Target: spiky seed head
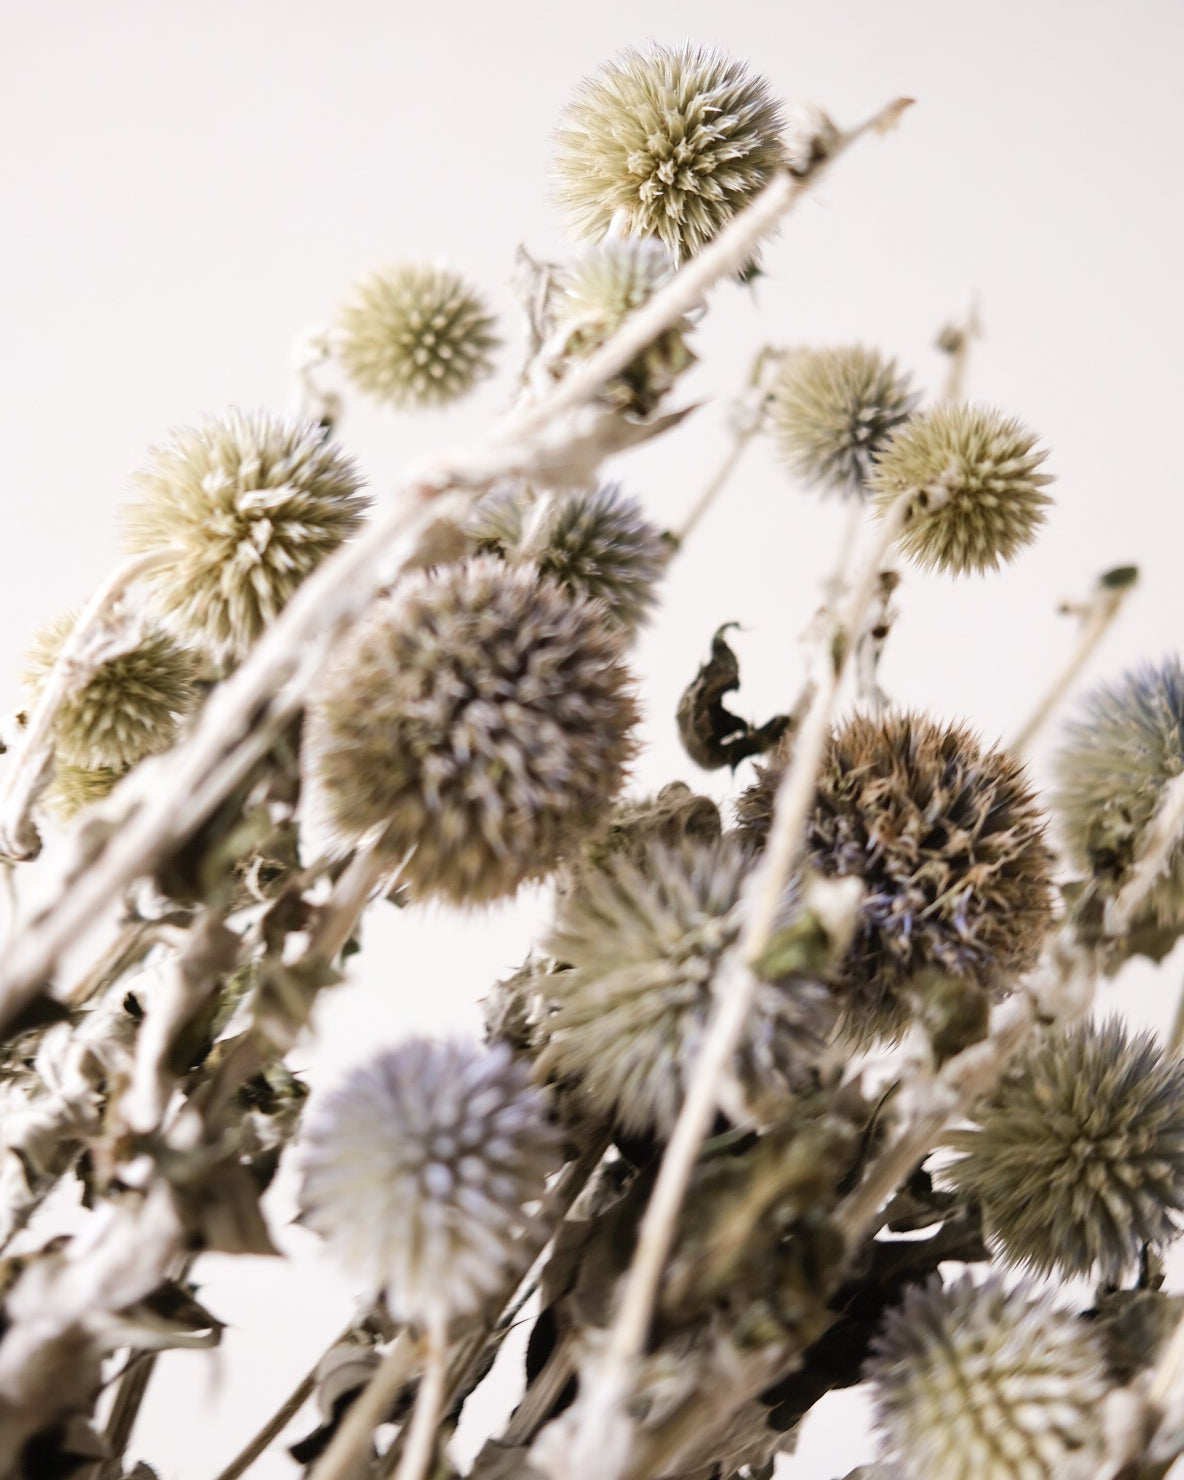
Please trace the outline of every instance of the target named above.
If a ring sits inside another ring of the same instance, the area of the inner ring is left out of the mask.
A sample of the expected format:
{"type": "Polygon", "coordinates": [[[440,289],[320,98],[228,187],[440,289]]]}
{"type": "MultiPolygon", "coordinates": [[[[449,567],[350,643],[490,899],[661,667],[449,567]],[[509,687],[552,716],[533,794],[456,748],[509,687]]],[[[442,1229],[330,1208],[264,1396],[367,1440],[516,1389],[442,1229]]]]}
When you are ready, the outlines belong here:
{"type": "Polygon", "coordinates": [[[594,489],[557,494],[548,508],[540,510],[534,499],[523,490],[505,489],[489,495],[476,506],[470,528],[477,549],[512,560],[527,552],[543,575],[557,580],[574,595],[603,598],[609,620],[631,632],[644,624],[657,600],[658,586],[670,559],[671,547],[660,530],[645,517],[639,501],[623,494],[618,485],[605,485],[594,489]],[[535,532],[535,518],[541,514],[544,526],[535,532]]]}
{"type": "MultiPolygon", "coordinates": [[[[723,957],[740,933],[738,899],[752,856],[735,838],[706,843],[689,840],[672,849],[653,842],[635,858],[624,854],[580,875],[577,886],[562,899],[545,949],[568,968],[540,980],[549,1004],[542,1020],[538,1073],[568,1082],[591,1113],[629,1133],[670,1133],[682,1103],[687,1082],[716,1001],[716,981],[723,957]]],[[[797,977],[760,984],[734,1064],[728,1115],[743,1124],[764,1117],[774,1103],[781,1108],[802,1078],[804,1061],[833,1021],[828,992],[814,982],[797,977]]]]}
{"type": "Polygon", "coordinates": [[[684,782],[670,782],[655,795],[621,800],[608,819],[606,826],[589,840],[581,860],[582,865],[600,869],[621,856],[643,864],[651,846],[656,843],[676,852],[684,843],[695,842],[712,844],[722,836],[722,822],[717,805],[711,798],[696,793],[684,782]]]}
{"type": "Polygon", "coordinates": [[[446,268],[424,264],[396,264],[367,275],[356,284],[338,319],[337,355],[346,374],[366,395],[399,408],[439,406],[458,400],[493,370],[491,351],[498,345],[493,318],[479,294],[458,274],[446,268]]]}
{"type": "Polygon", "coordinates": [[[965,1154],[944,1173],[960,1193],[982,1204],[986,1226],[1007,1259],[1042,1273],[1082,1276],[1096,1269],[1103,1279],[1115,1279],[1137,1259],[1144,1244],[1163,1245],[1175,1235],[1178,1214],[1184,1211],[1184,1063],[1163,1054],[1149,1032],[1129,1037],[1121,1021],[1111,1020],[1101,1026],[1089,1024],[1042,1034],[1014,1063],[992,1096],[975,1112],[976,1128],[953,1133],[949,1143],[965,1154]]]}
{"type": "MultiPolygon", "coordinates": [[[[1034,965],[1051,920],[1051,856],[1044,839],[1045,823],[1019,763],[1005,751],[987,749],[962,725],[944,726],[922,715],[904,713],[878,718],[857,715],[833,734],[824,753],[807,828],[805,862],[826,877],[855,877],[866,887],[854,939],[841,973],[846,997],[845,1030],[858,1041],[899,1034],[908,1023],[907,985],[930,968],[993,993],[1010,990],[1016,976],[1034,965]]],[[[768,832],[774,797],[793,744],[791,736],[738,802],[739,832],[749,842],[761,846],[768,832]]]]}
{"type": "Polygon", "coordinates": [[[619,789],[635,749],[632,728],[638,716],[631,676],[622,659],[624,635],[607,621],[604,604],[571,594],[530,566],[510,566],[490,556],[409,578],[361,624],[330,670],[309,712],[306,749],[313,784],[342,840],[354,844],[373,829],[386,828],[386,846],[398,855],[415,846],[402,875],[414,891],[462,903],[479,903],[512,894],[522,882],[544,876],[600,822],[619,789]]]}
{"type": "Polygon", "coordinates": [[[976,1287],[967,1274],[943,1289],[940,1276],[906,1290],[902,1302],[888,1313],[864,1374],[873,1381],[875,1406],[886,1454],[912,1480],[1072,1480],[1093,1474],[1102,1459],[1102,1403],[1109,1388],[1102,1353],[1091,1331],[1070,1312],[1055,1307],[1053,1294],[1021,1287],[1008,1291],[996,1275],[976,1287]]]}
{"type": "MultiPolygon", "coordinates": [[[[657,241],[644,239],[605,242],[588,249],[567,275],[552,305],[557,332],[568,331],[562,349],[566,356],[584,357],[610,339],[627,317],[673,274],[675,263],[672,255],[657,241]]],[[[685,342],[692,325],[685,316],[656,339],[605,389],[622,410],[644,417],[650,413],[684,370],[697,358],[685,342]]]]}
{"type": "Polygon", "coordinates": [[[176,549],[176,561],[154,579],[157,605],[171,616],[185,637],[220,661],[236,662],[282,609],[301,582],[358,527],[368,504],[355,466],[316,424],[263,411],[247,412],[235,409],[174,432],[168,441],[152,450],[147,463],[130,481],[140,500],[124,509],[128,546],[133,551],[176,549]]]}
{"type": "MultiPolygon", "coordinates": [[[[1065,732],[1065,741],[1055,761],[1057,781],[1052,807],[1072,860],[1090,873],[1107,894],[1120,891],[1140,850],[1167,783],[1184,771],[1184,669],[1175,655],[1157,666],[1143,664],[1113,683],[1100,685],[1089,694],[1065,732]]],[[[1177,844],[1148,896],[1148,908],[1163,924],[1184,920],[1184,844],[1177,844]]]]}
{"type": "Polygon", "coordinates": [[[890,438],[878,456],[870,482],[877,507],[884,513],[900,496],[908,499],[908,517],[897,543],[921,567],[956,574],[994,570],[1034,539],[1052,499],[1041,490],[1053,479],[1037,471],[1047,456],[1034,435],[1018,421],[994,409],[959,403],[944,403],[911,416],[890,438]]]}
{"type": "Polygon", "coordinates": [[[584,82],[565,114],[558,138],[559,197],[579,234],[600,239],[617,217],[629,235],[658,238],[680,259],[694,255],[765,185],[784,162],[780,112],[766,82],[723,53],[688,43],[673,49],[654,45],[644,54],[631,47],[584,82]]]}
{"type": "Polygon", "coordinates": [[[857,346],[793,352],[785,356],[770,389],[768,412],[770,430],[780,454],[799,477],[823,490],[856,497],[864,496],[875,457],[893,431],[909,416],[919,399],[895,364],[875,351],[857,346]]]}
{"type": "Polygon", "coordinates": [[[343,1086],[309,1107],[299,1146],[301,1219],[323,1236],[348,1273],[374,1293],[383,1291],[393,1317],[436,1330],[456,1317],[473,1314],[501,1286],[526,1220],[526,1207],[543,1196],[545,1180],[559,1162],[560,1136],[549,1120],[545,1096],[530,1084],[530,1072],[502,1044],[489,1048],[417,1038],[379,1055],[352,1074],[343,1086]]]}
{"type": "Polygon", "coordinates": [[[69,822],[79,813],[107,796],[127,771],[109,767],[90,768],[59,762],[55,764],[53,778],[43,795],[42,800],[47,810],[61,822],[69,822]]]}
{"type": "MultiPolygon", "coordinates": [[[[83,684],[69,692],[59,708],[55,720],[55,747],[60,760],[75,768],[121,772],[148,755],[170,748],[176,737],[180,720],[194,704],[197,666],[194,656],[159,628],[150,628],[134,646],[101,662],[83,684]]],[[[35,702],[77,622],[77,613],[68,611],[39,630],[25,658],[24,682],[35,702]]]]}

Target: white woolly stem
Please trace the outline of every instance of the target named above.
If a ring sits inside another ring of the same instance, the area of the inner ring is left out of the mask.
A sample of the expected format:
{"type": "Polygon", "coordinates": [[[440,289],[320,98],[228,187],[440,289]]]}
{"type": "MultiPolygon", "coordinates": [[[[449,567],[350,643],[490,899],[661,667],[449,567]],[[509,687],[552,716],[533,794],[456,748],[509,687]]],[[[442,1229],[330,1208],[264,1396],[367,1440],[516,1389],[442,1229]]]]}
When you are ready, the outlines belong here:
{"type": "Polygon", "coordinates": [[[374,1430],[380,1425],[414,1370],[415,1344],[406,1332],[400,1332],[366,1386],[350,1407],[343,1422],[312,1471],[309,1480],[349,1480],[366,1457],[374,1430]]]}
{"type": "Polygon", "coordinates": [[[1140,907],[1144,904],[1184,835],[1184,773],[1172,779],[1164,788],[1156,811],[1147,827],[1127,882],[1116,897],[1107,904],[1104,915],[1104,932],[1111,937],[1124,935],[1140,907]]]}
{"type": "Polygon", "coordinates": [[[435,1445],[437,1427],[444,1403],[447,1368],[446,1356],[447,1350],[443,1333],[436,1328],[426,1334],[424,1367],[406,1442],[396,1475],[396,1480],[422,1480],[428,1468],[435,1445]]]}
{"type": "Polygon", "coordinates": [[[761,426],[761,419],[759,413],[745,419],[734,431],[730,447],[712,477],[700,492],[695,502],[677,529],[671,532],[676,545],[680,547],[685,543],[731,478],[745,451],[761,426]]]}

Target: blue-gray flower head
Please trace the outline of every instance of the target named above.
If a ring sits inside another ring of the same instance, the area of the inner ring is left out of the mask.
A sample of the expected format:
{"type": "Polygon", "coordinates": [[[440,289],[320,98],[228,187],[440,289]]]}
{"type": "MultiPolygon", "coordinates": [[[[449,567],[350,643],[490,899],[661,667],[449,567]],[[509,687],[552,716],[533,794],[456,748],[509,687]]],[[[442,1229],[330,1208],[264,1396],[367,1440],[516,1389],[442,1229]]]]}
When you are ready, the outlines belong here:
{"type": "Polygon", "coordinates": [[[302,1220],[323,1236],[345,1270],[371,1293],[383,1291],[394,1318],[433,1328],[478,1311],[483,1301],[500,1289],[526,1221],[528,1206],[543,1197],[545,1178],[559,1166],[560,1135],[550,1121],[545,1096],[529,1084],[530,1071],[505,1048],[413,1039],[354,1070],[343,1086],[310,1106],[298,1145],[302,1220]]]}
{"type": "Polygon", "coordinates": [[[463,278],[449,269],[425,264],[396,264],[371,273],[358,282],[339,316],[337,347],[339,360],[349,378],[368,396],[399,408],[443,405],[461,398],[492,371],[491,351],[498,345],[493,319],[481,297],[463,278]]]}
{"type": "Polygon", "coordinates": [[[1184,1203],[1184,1063],[1162,1052],[1149,1032],[1129,1037],[1121,1022],[1113,1019],[1100,1027],[1090,1024],[1042,1034],[1013,1065],[992,1096],[974,1113],[977,1127],[952,1134],[950,1144],[965,1155],[943,1173],[963,1196],[981,1203],[987,1228],[1007,1259],[1046,1274],[1085,1275],[1096,1269],[1104,1279],[1115,1279],[1136,1262],[1144,1245],[1163,1246],[1173,1238],[1184,1203]]]}
{"type": "Polygon", "coordinates": [[[688,43],[674,49],[653,45],[646,54],[630,48],[586,81],[566,111],[558,139],[557,169],[561,201],[581,235],[601,238],[619,213],[627,234],[659,238],[680,259],[694,255],[765,185],[784,162],[781,113],[765,81],[722,53],[688,43]]]}
{"type": "MultiPolygon", "coordinates": [[[[1157,666],[1141,665],[1115,682],[1098,686],[1089,694],[1065,732],[1065,742],[1055,762],[1057,781],[1052,806],[1073,863],[1088,871],[1108,894],[1120,891],[1142,846],[1165,786],[1184,770],[1184,669],[1174,655],[1157,666]]],[[[1148,898],[1148,907],[1162,923],[1176,923],[1184,918],[1184,845],[1177,843],[1148,898]]]]}
{"type": "MultiPolygon", "coordinates": [[[[590,1112],[630,1133],[669,1133],[681,1107],[688,1079],[716,1000],[716,981],[724,954],[735,942],[741,929],[737,901],[752,855],[732,837],[708,843],[690,839],[671,849],[658,842],[582,871],[560,905],[546,948],[565,968],[538,981],[548,1000],[539,1033],[544,1045],[538,1064],[539,1073],[569,1083],[590,1112]]],[[[761,981],[733,1067],[733,1101],[724,1108],[739,1122],[763,1117],[775,1103],[783,1109],[834,1017],[828,992],[812,981],[797,977],[775,982],[761,981]]]]}
{"type": "Polygon", "coordinates": [[[268,413],[235,410],[174,432],[169,441],[151,450],[148,463],[130,481],[140,500],[124,509],[128,548],[133,551],[176,549],[176,561],[152,581],[157,606],[173,618],[184,636],[219,660],[236,662],[284,606],[300,583],[360,525],[367,503],[356,467],[316,424],[268,413]]]}
{"type": "Polygon", "coordinates": [[[1109,1386],[1100,1349],[1088,1327],[1069,1312],[1055,1308],[1053,1295],[1021,1287],[1007,1292],[996,1275],[976,1287],[967,1275],[944,1288],[936,1275],[925,1286],[908,1288],[901,1303],[889,1312],[864,1374],[873,1381],[876,1411],[887,1458],[912,1480],[1082,1480],[1094,1474],[1102,1458],[1102,1403],[1109,1386]]]}
{"type": "Polygon", "coordinates": [[[573,596],[549,576],[487,556],[406,579],[357,629],[338,655],[311,707],[306,730],[306,756],[314,786],[340,839],[352,845],[376,828],[386,828],[386,845],[396,856],[414,847],[402,874],[415,893],[475,904],[512,894],[525,881],[545,876],[605,818],[635,751],[632,729],[638,715],[631,676],[623,661],[624,633],[609,623],[603,603],[573,596]]]}

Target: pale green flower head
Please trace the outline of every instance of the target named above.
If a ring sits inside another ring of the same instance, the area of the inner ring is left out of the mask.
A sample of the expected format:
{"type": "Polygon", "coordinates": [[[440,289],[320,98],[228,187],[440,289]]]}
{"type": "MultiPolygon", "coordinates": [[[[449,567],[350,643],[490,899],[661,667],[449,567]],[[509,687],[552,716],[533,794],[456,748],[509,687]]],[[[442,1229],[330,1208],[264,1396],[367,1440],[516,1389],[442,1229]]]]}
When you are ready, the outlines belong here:
{"type": "Polygon", "coordinates": [[[95,803],[106,798],[127,772],[111,767],[90,768],[58,762],[55,766],[53,778],[42,797],[46,809],[61,822],[68,822],[95,803]]]}

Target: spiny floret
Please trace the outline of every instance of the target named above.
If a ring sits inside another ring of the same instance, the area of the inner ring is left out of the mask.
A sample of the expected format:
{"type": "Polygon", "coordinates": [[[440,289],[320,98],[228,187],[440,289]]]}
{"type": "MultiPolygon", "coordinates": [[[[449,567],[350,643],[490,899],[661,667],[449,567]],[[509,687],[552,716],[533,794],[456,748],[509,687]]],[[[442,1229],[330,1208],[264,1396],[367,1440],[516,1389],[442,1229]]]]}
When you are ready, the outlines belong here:
{"type": "Polygon", "coordinates": [[[492,371],[491,351],[498,345],[493,318],[479,294],[458,274],[446,268],[423,264],[396,264],[367,275],[356,284],[339,317],[337,343],[338,358],[347,375],[367,395],[400,408],[444,405],[461,398],[492,371]]]}
{"type": "Polygon", "coordinates": [[[771,387],[768,414],[771,431],[779,452],[798,476],[821,489],[849,496],[864,495],[874,459],[892,432],[909,416],[919,399],[893,361],[887,361],[877,352],[860,346],[795,351],[786,355],[771,387]]]}
{"type": "Polygon", "coordinates": [[[484,1300],[500,1288],[525,1225],[528,1205],[543,1197],[546,1177],[558,1167],[560,1135],[550,1121],[545,1096],[529,1082],[530,1070],[501,1045],[488,1048],[415,1038],[353,1070],[346,1084],[310,1107],[299,1145],[301,1219],[323,1236],[347,1272],[376,1294],[383,1290],[393,1317],[438,1330],[455,1317],[474,1314],[484,1300]]]}
{"type": "Polygon", "coordinates": [[[130,481],[140,500],[124,509],[127,543],[132,551],[176,550],[176,561],[152,581],[158,606],[172,617],[185,637],[221,661],[236,662],[277,615],[302,581],[359,526],[367,506],[356,467],[316,424],[263,411],[232,410],[175,432],[168,441],[152,450],[147,464],[130,481]]]}
{"type": "MultiPolygon", "coordinates": [[[[147,756],[170,748],[177,735],[179,722],[194,703],[197,666],[193,654],[178,645],[167,633],[153,626],[132,646],[100,662],[84,683],[68,692],[55,717],[55,748],[61,762],[88,771],[122,771],[147,756]]],[[[25,659],[24,682],[34,700],[39,696],[77,622],[77,613],[68,611],[39,630],[25,659]]]]}
{"type": "Polygon", "coordinates": [[[944,403],[912,416],[894,433],[878,456],[870,482],[878,508],[884,513],[900,496],[909,500],[908,518],[897,543],[917,565],[953,574],[994,570],[1034,539],[1052,499],[1041,490],[1053,479],[1037,471],[1048,454],[1036,446],[1037,438],[1018,421],[993,409],[959,403],[944,403]]]}
{"type": "Polygon", "coordinates": [[[646,518],[639,502],[611,484],[587,490],[557,494],[543,507],[524,490],[507,489],[488,496],[476,507],[470,529],[477,548],[513,560],[528,554],[543,575],[554,578],[575,595],[603,598],[610,620],[631,632],[639,628],[657,602],[657,588],[669,562],[670,546],[660,530],[646,518]]]}
{"type": "MultiPolygon", "coordinates": [[[[1009,990],[1017,975],[1033,966],[1051,920],[1051,858],[1044,840],[1044,822],[1019,763],[1004,751],[987,749],[962,725],[943,726],[922,715],[902,713],[880,719],[858,715],[832,735],[823,758],[807,827],[805,862],[827,877],[856,877],[866,888],[854,940],[843,967],[843,985],[848,995],[845,1030],[858,1040],[901,1032],[909,1019],[902,987],[932,968],[993,992],[1009,990]]],[[[776,791],[792,747],[792,737],[738,801],[740,834],[753,844],[764,845],[776,791]]]]}
{"type": "Polygon", "coordinates": [[[328,674],[308,716],[307,753],[314,785],[341,840],[353,845],[374,829],[386,828],[385,846],[398,855],[415,846],[403,876],[416,892],[476,904],[509,895],[523,882],[544,876],[597,825],[611,805],[635,750],[631,729],[638,715],[630,673],[622,660],[624,634],[608,622],[602,603],[572,596],[555,580],[486,556],[409,579],[363,622],[328,674]]]}
{"type": "MultiPolygon", "coordinates": [[[[1163,788],[1184,770],[1184,669],[1175,655],[1157,666],[1143,664],[1113,683],[1097,686],[1084,701],[1076,718],[1066,727],[1066,740],[1055,761],[1057,781],[1052,805],[1071,858],[1111,894],[1120,891],[1143,845],[1149,825],[1161,801],[1163,788]]],[[[1148,897],[1148,907],[1163,924],[1184,920],[1184,845],[1177,843],[1148,897]]]]}
{"type": "Polygon", "coordinates": [[[630,48],[585,82],[566,112],[558,138],[559,197],[582,236],[602,237],[619,212],[628,235],[660,238],[677,258],[693,256],[761,189],[784,163],[780,113],[766,82],[724,54],[688,43],[674,49],[653,45],[646,54],[630,48]]]}
{"type": "Polygon", "coordinates": [[[62,822],[69,822],[80,812],[109,795],[125,774],[125,770],[109,767],[90,768],[58,762],[55,766],[53,778],[42,797],[46,809],[62,822]]]}
{"type": "Polygon", "coordinates": [[[1053,1295],[1021,1287],[1008,1291],[994,1275],[976,1287],[966,1275],[943,1289],[940,1276],[907,1290],[901,1303],[889,1312],[864,1373],[873,1381],[877,1420],[884,1439],[885,1456],[913,1480],[1071,1480],[1092,1475],[1102,1458],[1102,1402],[1109,1388],[1102,1353],[1089,1329],[1070,1312],[1055,1308],[1053,1295]]]}
{"type": "MultiPolygon", "coordinates": [[[[631,1133],[670,1133],[684,1098],[686,1085],[716,1001],[715,986],[723,956],[739,937],[739,892],[752,859],[748,851],[733,838],[707,842],[689,839],[673,849],[657,843],[583,871],[561,904],[545,949],[566,968],[539,980],[549,1002],[541,1023],[539,1073],[567,1081],[592,1114],[631,1133]]],[[[797,977],[777,982],[761,982],[733,1068],[727,1114],[745,1124],[784,1104],[802,1078],[807,1057],[828,1029],[833,1016],[828,993],[816,983],[797,977]]]]}
{"type": "Polygon", "coordinates": [[[1042,1273],[1085,1275],[1096,1269],[1103,1279],[1115,1279],[1137,1260],[1143,1245],[1162,1246],[1175,1235],[1178,1214],[1184,1211],[1184,1063],[1163,1054],[1149,1032],[1129,1037],[1121,1022],[1113,1019],[1101,1026],[1090,1024],[1042,1034],[1014,1064],[989,1100],[976,1113],[977,1128],[954,1133],[949,1143],[965,1154],[944,1173],[963,1196],[981,1203],[987,1228],[1008,1259],[1042,1273]]]}

